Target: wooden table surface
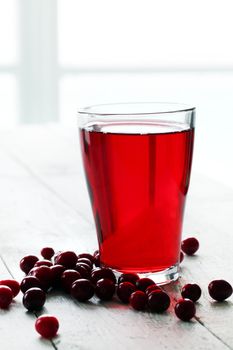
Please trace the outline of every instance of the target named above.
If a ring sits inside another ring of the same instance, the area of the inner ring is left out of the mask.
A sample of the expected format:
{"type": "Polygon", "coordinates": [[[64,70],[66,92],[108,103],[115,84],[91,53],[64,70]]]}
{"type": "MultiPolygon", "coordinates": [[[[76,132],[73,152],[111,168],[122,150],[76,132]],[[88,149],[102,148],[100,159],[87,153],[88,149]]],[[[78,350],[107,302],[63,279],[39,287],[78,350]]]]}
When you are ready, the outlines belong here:
{"type": "MultiPolygon", "coordinates": [[[[200,250],[195,257],[186,257],[182,265],[181,278],[177,285],[167,287],[173,298],[172,305],[166,313],[160,315],[147,312],[137,312],[126,306],[115,301],[103,303],[94,298],[88,303],[79,303],[58,292],[49,295],[42,313],[48,313],[56,315],[60,321],[59,335],[52,341],[46,341],[39,337],[34,329],[36,315],[26,312],[21,302],[22,294],[18,295],[9,310],[0,310],[0,350],[79,349],[192,349],[233,349],[233,320],[232,297],[227,301],[222,303],[215,302],[208,296],[207,286],[211,280],[221,278],[233,283],[233,260],[232,256],[233,234],[233,190],[197,174],[194,166],[186,209],[183,233],[183,237],[194,235],[200,240],[200,250]],[[200,284],[203,294],[197,305],[197,317],[189,323],[181,322],[175,317],[173,309],[175,300],[179,295],[179,287],[186,282],[196,282],[200,284]]],[[[45,246],[52,246],[57,250],[69,249],[78,252],[93,252],[97,247],[96,235],[83,173],[78,138],[77,130],[65,129],[58,126],[50,125],[42,127],[34,126],[17,128],[15,131],[0,133],[0,279],[13,277],[19,280],[24,276],[19,267],[19,260],[25,255],[32,253],[38,255],[41,248],[45,246]]]]}

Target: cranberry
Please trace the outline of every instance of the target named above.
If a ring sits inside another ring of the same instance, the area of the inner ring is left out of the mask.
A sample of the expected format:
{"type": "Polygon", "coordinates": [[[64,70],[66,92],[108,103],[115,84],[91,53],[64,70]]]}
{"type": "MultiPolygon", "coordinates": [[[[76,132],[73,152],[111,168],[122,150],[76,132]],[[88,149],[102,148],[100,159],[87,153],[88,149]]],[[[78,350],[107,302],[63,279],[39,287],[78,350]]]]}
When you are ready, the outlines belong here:
{"type": "Polygon", "coordinates": [[[218,301],[222,301],[228,298],[232,295],[232,286],[227,281],[223,280],[213,280],[208,286],[208,290],[210,295],[214,300],[218,301]]]}
{"type": "Polygon", "coordinates": [[[35,263],[34,267],[44,266],[48,266],[49,267],[53,265],[51,261],[49,260],[39,260],[35,263]]]}
{"type": "Polygon", "coordinates": [[[86,268],[80,264],[78,263],[77,262],[75,269],[77,271],[80,273],[81,277],[85,279],[89,279],[90,275],[90,271],[86,268]]]}
{"type": "Polygon", "coordinates": [[[148,296],[148,303],[149,309],[153,312],[158,312],[158,313],[166,311],[170,305],[170,297],[164,291],[160,290],[153,290],[148,296]]]}
{"type": "Polygon", "coordinates": [[[37,278],[34,276],[27,276],[21,281],[20,288],[22,292],[23,293],[24,293],[29,289],[35,287],[41,288],[41,283],[38,278],[37,278]]]}
{"type": "Polygon", "coordinates": [[[13,296],[14,297],[16,297],[18,294],[20,290],[20,287],[19,282],[13,279],[8,279],[6,280],[1,280],[0,282],[0,286],[3,285],[7,286],[12,290],[13,296]]]}
{"type": "Polygon", "coordinates": [[[145,293],[142,291],[136,291],[132,293],[129,299],[130,305],[136,310],[140,311],[145,309],[147,301],[147,297],[145,293]]]}
{"type": "Polygon", "coordinates": [[[116,278],[113,272],[110,268],[94,268],[96,269],[92,270],[91,276],[91,280],[94,284],[99,280],[104,278],[111,279],[115,284],[116,282],[116,278]]]}
{"type": "Polygon", "coordinates": [[[25,292],[25,293],[23,297],[23,303],[24,307],[30,311],[34,311],[39,310],[42,308],[45,303],[46,299],[46,295],[44,291],[43,290],[39,288],[34,287],[29,289],[25,292]]]}
{"type": "Polygon", "coordinates": [[[181,242],[181,248],[184,253],[188,255],[193,255],[199,248],[199,242],[195,237],[191,237],[186,239],[181,242]]]}
{"type": "Polygon", "coordinates": [[[180,251],[180,262],[181,264],[184,259],[184,255],[182,251],[180,251]]]}
{"type": "Polygon", "coordinates": [[[62,251],[58,251],[54,254],[53,259],[55,264],[57,263],[55,262],[58,256],[59,255],[63,252],[62,251]]]}
{"type": "Polygon", "coordinates": [[[137,274],[133,273],[123,273],[123,275],[122,273],[118,279],[118,284],[122,283],[123,282],[129,282],[135,285],[136,285],[136,281],[139,280],[139,276],[137,274]]]}
{"type": "Polygon", "coordinates": [[[136,287],[133,283],[125,281],[125,282],[120,283],[117,288],[117,295],[120,300],[124,303],[129,303],[129,299],[132,293],[136,291],[136,287]]]}
{"type": "Polygon", "coordinates": [[[105,301],[110,300],[111,300],[114,294],[115,290],[115,285],[113,281],[110,279],[105,278],[101,279],[96,282],[95,291],[96,296],[100,299],[105,301]]]}
{"type": "Polygon", "coordinates": [[[78,260],[82,258],[86,258],[90,260],[92,263],[93,265],[95,260],[94,257],[94,256],[88,253],[82,253],[77,256],[78,260]]]}
{"type": "Polygon", "coordinates": [[[76,265],[77,268],[77,265],[84,267],[87,271],[90,277],[92,270],[92,268],[87,264],[82,262],[78,262],[76,265]]]}
{"type": "Polygon", "coordinates": [[[65,271],[65,267],[57,264],[50,267],[51,275],[51,286],[54,287],[59,287],[61,284],[61,277],[64,271],[65,271]]]}
{"type": "Polygon", "coordinates": [[[98,253],[96,253],[94,257],[95,258],[94,263],[96,267],[100,267],[101,263],[100,265],[100,254],[98,253]]]}
{"type": "Polygon", "coordinates": [[[88,265],[92,268],[93,264],[90,259],[86,258],[78,258],[77,263],[84,263],[88,265]]]}
{"type": "Polygon", "coordinates": [[[71,294],[76,300],[84,302],[92,298],[94,294],[94,287],[92,283],[89,280],[85,279],[80,279],[78,280],[73,282],[71,289],[71,294]]]}
{"type": "Polygon", "coordinates": [[[55,264],[59,264],[64,266],[67,269],[71,269],[75,268],[75,266],[77,262],[77,255],[72,251],[64,251],[66,252],[62,252],[56,256],[54,260],[55,264]]]}
{"type": "Polygon", "coordinates": [[[188,299],[193,300],[191,301],[195,302],[200,298],[201,294],[201,288],[196,284],[187,284],[182,288],[181,293],[182,297],[188,299]]]}
{"type": "Polygon", "coordinates": [[[51,272],[50,267],[46,266],[38,266],[40,267],[35,267],[31,270],[29,274],[38,278],[41,283],[42,289],[46,291],[51,287],[51,272]]]}
{"type": "Polygon", "coordinates": [[[97,255],[99,254],[99,250],[95,250],[93,254],[94,259],[96,256],[97,255]]]}
{"type": "Polygon", "coordinates": [[[49,339],[55,337],[59,328],[59,323],[56,317],[55,316],[47,315],[43,315],[39,317],[38,318],[35,323],[35,328],[38,333],[43,337],[49,339]]]}
{"type": "Polygon", "coordinates": [[[65,270],[62,274],[61,279],[61,283],[62,287],[65,292],[69,293],[73,282],[81,278],[81,277],[80,273],[75,270],[69,269],[71,270],[65,270]]]}
{"type": "Polygon", "coordinates": [[[149,285],[151,286],[147,287],[146,291],[145,291],[147,296],[149,296],[149,294],[153,291],[159,291],[157,290],[161,291],[162,290],[158,285],[154,284],[155,285],[149,285]]]}
{"type": "Polygon", "coordinates": [[[30,270],[34,267],[35,263],[39,260],[36,256],[32,255],[28,255],[24,257],[20,260],[20,269],[24,272],[26,273],[24,274],[28,274],[30,270]]]}
{"type": "Polygon", "coordinates": [[[176,304],[175,307],[175,313],[178,318],[184,321],[188,321],[195,316],[196,310],[195,305],[192,300],[186,299],[179,299],[176,304]]]}
{"type": "Polygon", "coordinates": [[[11,303],[13,298],[13,294],[11,288],[5,285],[0,285],[0,307],[1,309],[5,309],[8,308],[11,303]]]}
{"type": "Polygon", "coordinates": [[[136,281],[136,285],[137,289],[138,289],[145,292],[147,288],[151,285],[154,285],[155,283],[154,281],[148,278],[142,278],[136,281]]]}
{"type": "Polygon", "coordinates": [[[55,253],[53,248],[49,247],[44,247],[43,249],[42,247],[41,254],[41,255],[44,259],[51,260],[51,259],[54,255],[55,253]]]}

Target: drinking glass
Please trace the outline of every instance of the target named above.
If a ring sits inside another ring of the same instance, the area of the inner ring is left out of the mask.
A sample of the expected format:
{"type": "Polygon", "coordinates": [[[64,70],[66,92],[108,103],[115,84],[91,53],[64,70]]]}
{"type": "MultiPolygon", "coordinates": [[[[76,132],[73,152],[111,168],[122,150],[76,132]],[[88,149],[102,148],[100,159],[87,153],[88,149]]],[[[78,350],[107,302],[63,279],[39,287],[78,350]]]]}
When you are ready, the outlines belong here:
{"type": "Polygon", "coordinates": [[[80,138],[82,153],[87,185],[92,206],[99,245],[101,265],[125,273],[137,273],[141,276],[148,276],[158,283],[163,284],[177,279],[179,275],[179,263],[182,226],[186,195],[189,187],[194,138],[195,108],[181,103],[124,103],[92,106],[81,109],[78,114],[80,138]]]}

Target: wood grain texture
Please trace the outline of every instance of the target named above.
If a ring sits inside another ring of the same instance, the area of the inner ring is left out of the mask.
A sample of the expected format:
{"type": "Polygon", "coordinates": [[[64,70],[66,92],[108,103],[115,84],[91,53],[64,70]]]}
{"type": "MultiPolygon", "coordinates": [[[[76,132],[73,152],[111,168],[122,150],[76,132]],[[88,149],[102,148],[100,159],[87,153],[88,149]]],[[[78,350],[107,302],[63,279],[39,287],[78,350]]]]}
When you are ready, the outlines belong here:
{"type": "MultiPolygon", "coordinates": [[[[57,349],[141,349],[145,347],[162,349],[233,349],[233,335],[231,321],[233,317],[232,298],[223,303],[216,303],[210,300],[207,290],[208,283],[214,278],[224,278],[233,283],[232,256],[233,192],[222,185],[195,174],[192,178],[184,225],[184,236],[194,235],[200,239],[200,249],[197,256],[186,257],[182,265],[182,278],[179,285],[166,287],[173,297],[173,302],[168,312],[163,315],[152,314],[147,312],[136,312],[121,304],[117,300],[107,303],[102,303],[93,298],[89,303],[83,304],[75,302],[69,297],[58,292],[50,294],[43,312],[55,314],[61,321],[60,335],[53,341],[57,349]],[[179,287],[187,281],[199,283],[204,292],[197,306],[197,318],[188,324],[175,319],[173,309],[175,299],[179,297],[179,287]]],[[[29,253],[39,254],[39,250],[45,245],[51,245],[56,249],[73,249],[78,252],[85,251],[93,252],[97,244],[83,173],[76,131],[49,126],[50,127],[27,127],[8,134],[2,134],[0,140],[0,203],[1,241],[0,252],[11,273],[20,280],[23,276],[18,267],[18,263],[21,257],[29,253]]],[[[33,328],[34,319],[26,314],[19,302],[17,308],[12,308],[11,313],[4,314],[4,322],[9,328],[0,344],[9,345],[9,349],[16,349],[16,344],[21,348],[39,349],[54,346],[49,343],[40,341],[33,331],[29,332],[28,327],[33,328]],[[28,339],[19,336],[17,342],[9,335],[10,325],[26,315],[25,325],[22,319],[17,328],[23,334],[30,333],[28,339]]],[[[8,273],[5,267],[1,264],[1,274],[8,273]]],[[[0,326],[4,323],[0,317],[0,326]]]]}

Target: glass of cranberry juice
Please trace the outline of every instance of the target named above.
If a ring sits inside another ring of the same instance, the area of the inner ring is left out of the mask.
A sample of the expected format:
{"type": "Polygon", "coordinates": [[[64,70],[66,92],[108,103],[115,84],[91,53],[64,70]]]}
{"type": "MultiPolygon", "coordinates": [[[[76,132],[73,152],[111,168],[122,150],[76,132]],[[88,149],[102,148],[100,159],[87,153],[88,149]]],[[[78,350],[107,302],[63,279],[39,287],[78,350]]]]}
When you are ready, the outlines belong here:
{"type": "Polygon", "coordinates": [[[79,128],[82,153],[87,185],[92,206],[99,245],[101,264],[120,272],[132,272],[152,278],[156,283],[167,283],[177,279],[179,275],[179,260],[182,226],[185,201],[189,185],[193,149],[195,114],[195,108],[186,105],[173,103],[123,103],[86,107],[79,111],[79,128]]]}

